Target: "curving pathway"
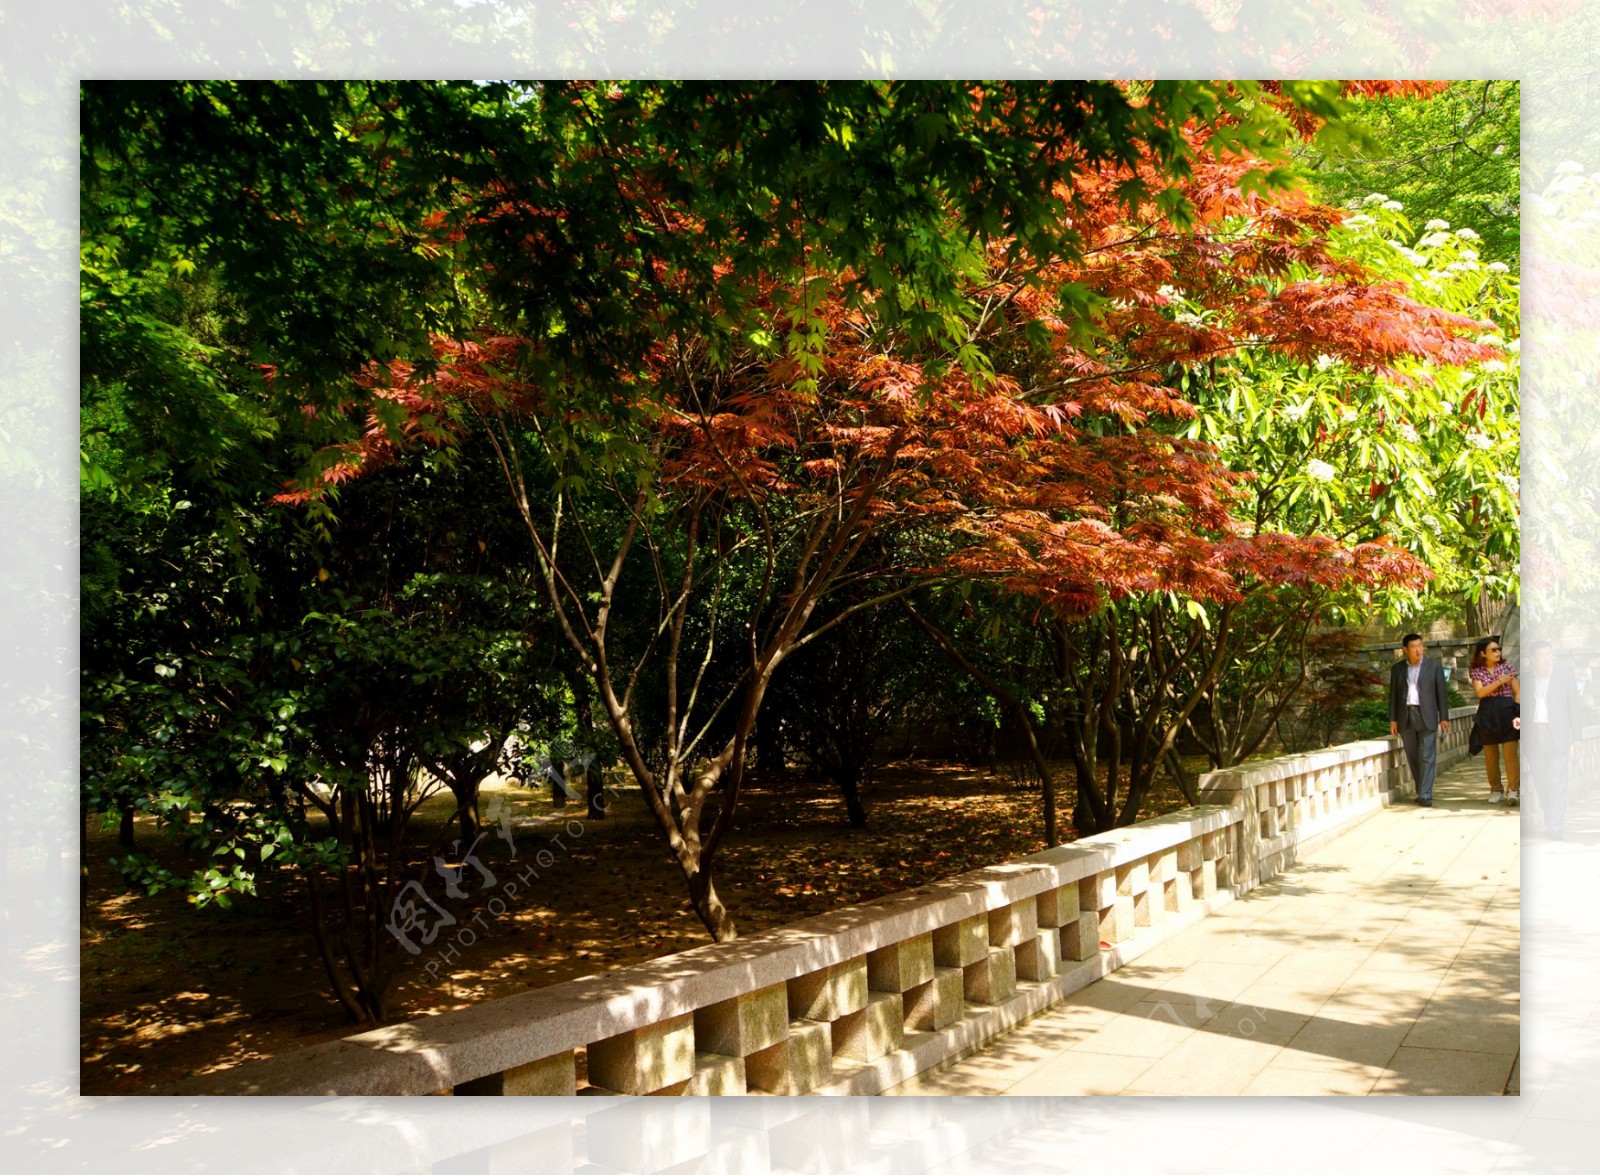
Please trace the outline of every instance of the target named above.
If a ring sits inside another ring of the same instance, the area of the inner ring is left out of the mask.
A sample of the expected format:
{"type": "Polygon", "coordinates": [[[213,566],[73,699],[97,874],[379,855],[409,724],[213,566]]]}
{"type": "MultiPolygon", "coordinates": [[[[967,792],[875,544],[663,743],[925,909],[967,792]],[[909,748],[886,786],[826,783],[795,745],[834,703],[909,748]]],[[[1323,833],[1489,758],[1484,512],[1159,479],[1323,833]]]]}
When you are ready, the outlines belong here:
{"type": "Polygon", "coordinates": [[[1513,1092],[1519,1045],[1519,822],[1517,809],[1487,804],[1482,759],[1470,757],[1441,774],[1431,810],[1403,802],[1382,811],[1245,896],[970,1055],[884,1092],[888,1094],[1131,1095],[1345,1095],[1388,1094],[1491,1095],[1513,1092]]]}

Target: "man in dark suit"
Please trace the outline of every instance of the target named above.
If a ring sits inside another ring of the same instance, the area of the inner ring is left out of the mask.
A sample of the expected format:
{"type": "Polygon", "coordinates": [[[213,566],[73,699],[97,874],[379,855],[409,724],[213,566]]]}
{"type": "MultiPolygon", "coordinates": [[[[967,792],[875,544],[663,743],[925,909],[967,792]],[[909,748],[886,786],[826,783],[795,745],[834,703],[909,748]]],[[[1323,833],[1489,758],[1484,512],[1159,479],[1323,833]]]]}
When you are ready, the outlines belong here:
{"type": "Polygon", "coordinates": [[[1422,807],[1431,807],[1437,760],[1437,736],[1449,730],[1449,702],[1443,669],[1439,661],[1425,657],[1422,636],[1409,632],[1403,639],[1404,656],[1392,666],[1388,694],[1391,735],[1401,737],[1416,789],[1416,802],[1422,807]]]}
{"type": "Polygon", "coordinates": [[[1557,839],[1563,837],[1565,808],[1570,756],[1582,750],[1582,717],[1579,711],[1576,684],[1570,669],[1556,664],[1552,647],[1548,641],[1537,641],[1532,648],[1532,673],[1524,682],[1523,740],[1547,836],[1557,839]]]}

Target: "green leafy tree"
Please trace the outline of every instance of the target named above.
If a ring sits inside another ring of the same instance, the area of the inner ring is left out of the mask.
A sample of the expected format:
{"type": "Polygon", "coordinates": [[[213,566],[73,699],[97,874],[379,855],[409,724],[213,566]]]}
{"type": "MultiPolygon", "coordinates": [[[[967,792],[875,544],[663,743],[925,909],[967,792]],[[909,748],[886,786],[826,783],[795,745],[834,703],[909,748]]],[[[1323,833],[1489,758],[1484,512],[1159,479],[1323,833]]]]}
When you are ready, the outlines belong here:
{"type": "Polygon", "coordinates": [[[1441,93],[1427,97],[1385,96],[1353,101],[1348,122],[1368,135],[1368,149],[1348,155],[1331,155],[1311,145],[1304,149],[1304,161],[1317,194],[1329,203],[1352,205],[1374,192],[1402,203],[1418,223],[1440,218],[1453,227],[1469,226],[1481,234],[1480,252],[1485,260],[1520,267],[1521,147],[1520,82],[1513,80],[1451,82],[1441,93]]]}

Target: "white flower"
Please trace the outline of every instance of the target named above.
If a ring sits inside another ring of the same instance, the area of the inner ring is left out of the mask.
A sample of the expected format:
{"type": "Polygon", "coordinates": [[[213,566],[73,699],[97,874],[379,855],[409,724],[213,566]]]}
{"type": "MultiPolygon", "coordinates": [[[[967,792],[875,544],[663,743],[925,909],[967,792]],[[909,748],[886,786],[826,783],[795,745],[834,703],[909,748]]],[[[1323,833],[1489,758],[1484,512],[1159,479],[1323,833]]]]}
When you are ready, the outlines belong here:
{"type": "Polygon", "coordinates": [[[1514,354],[1520,353],[1520,338],[1512,340],[1506,344],[1506,350],[1514,354]]]}
{"type": "Polygon", "coordinates": [[[1474,431],[1466,434],[1466,441],[1468,445],[1476,449],[1485,450],[1492,448],[1492,442],[1488,436],[1481,432],[1474,431]]]}
{"type": "Polygon", "coordinates": [[[1159,296],[1170,301],[1180,297],[1180,291],[1174,287],[1167,285],[1160,285],[1157,292],[1159,296]]]}
{"type": "Polygon", "coordinates": [[[1381,204],[1387,202],[1389,198],[1385,194],[1379,193],[1371,193],[1362,200],[1362,204],[1369,207],[1375,204],[1381,204]]]}
{"type": "Polygon", "coordinates": [[[1490,332],[1477,337],[1475,341],[1480,344],[1499,346],[1504,347],[1505,341],[1503,337],[1497,333],[1490,332]]]}
{"type": "Polygon", "coordinates": [[[1497,477],[1503,487],[1513,496],[1520,496],[1520,482],[1518,478],[1512,475],[1502,473],[1497,475],[1497,477]]]}
{"type": "Polygon", "coordinates": [[[1466,249],[1461,252],[1460,257],[1465,261],[1477,261],[1481,255],[1476,250],[1470,249],[1466,249]]]}
{"type": "Polygon", "coordinates": [[[1323,353],[1316,356],[1316,367],[1318,371],[1325,371],[1337,365],[1339,361],[1337,357],[1323,353]]]}
{"type": "Polygon", "coordinates": [[[1435,232],[1424,236],[1418,243],[1420,248],[1433,248],[1443,244],[1451,239],[1449,234],[1441,232],[1435,232]]]}
{"type": "Polygon", "coordinates": [[[1462,240],[1481,240],[1480,234],[1469,228],[1462,228],[1455,231],[1455,236],[1462,240]]]}
{"type": "Polygon", "coordinates": [[[1284,419],[1291,423],[1297,423],[1306,417],[1311,407],[1309,400],[1286,405],[1282,411],[1284,419]]]}
{"type": "Polygon", "coordinates": [[[1398,212],[1403,210],[1404,206],[1401,202],[1393,200],[1387,200],[1381,205],[1385,210],[1398,212]]]}
{"type": "Polygon", "coordinates": [[[1441,219],[1435,218],[1430,220],[1424,225],[1425,231],[1431,232],[1437,230],[1447,230],[1451,227],[1448,222],[1441,219]]]}
{"type": "Polygon", "coordinates": [[[1340,417],[1341,423],[1348,423],[1353,422],[1358,419],[1358,413],[1356,409],[1350,407],[1346,407],[1341,412],[1340,417]]]}
{"type": "Polygon", "coordinates": [[[1189,312],[1180,312],[1174,316],[1174,321],[1179,324],[1194,326],[1199,326],[1203,325],[1203,321],[1199,316],[1189,312]]]}
{"type": "Polygon", "coordinates": [[[1306,466],[1306,472],[1312,478],[1323,483],[1332,482],[1338,473],[1333,466],[1318,459],[1310,459],[1306,466]]]}
{"type": "Polygon", "coordinates": [[[1398,429],[1400,436],[1407,442],[1411,444],[1418,444],[1421,440],[1420,435],[1413,425],[1408,422],[1403,422],[1398,429]]]}
{"type": "Polygon", "coordinates": [[[1358,214],[1346,218],[1344,224],[1348,227],[1365,227],[1375,224],[1374,218],[1365,214],[1358,214]]]}
{"type": "Polygon", "coordinates": [[[1509,272],[1509,267],[1503,262],[1496,261],[1488,263],[1486,267],[1489,272],[1496,273],[1505,273],[1509,272]]]}
{"type": "Polygon", "coordinates": [[[1507,365],[1501,360],[1492,359],[1485,361],[1478,365],[1481,371],[1500,373],[1508,370],[1507,365]]]}

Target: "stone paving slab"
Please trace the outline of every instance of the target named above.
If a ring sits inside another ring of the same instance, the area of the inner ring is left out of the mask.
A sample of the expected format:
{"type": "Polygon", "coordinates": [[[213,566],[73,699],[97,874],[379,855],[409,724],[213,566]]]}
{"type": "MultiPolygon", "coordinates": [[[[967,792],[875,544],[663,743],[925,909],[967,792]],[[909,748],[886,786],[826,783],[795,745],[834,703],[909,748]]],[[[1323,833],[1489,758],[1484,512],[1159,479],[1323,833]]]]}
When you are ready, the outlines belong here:
{"type": "Polygon", "coordinates": [[[1489,805],[1482,761],[1472,757],[1442,773],[1429,810],[1402,800],[1321,847],[1255,890],[963,1059],[890,1088],[887,1094],[1136,1095],[1232,1095],[1499,1094],[1521,1090],[1515,1068],[1520,1045],[1519,816],[1517,808],[1489,805]]]}

